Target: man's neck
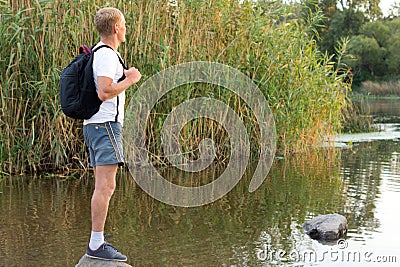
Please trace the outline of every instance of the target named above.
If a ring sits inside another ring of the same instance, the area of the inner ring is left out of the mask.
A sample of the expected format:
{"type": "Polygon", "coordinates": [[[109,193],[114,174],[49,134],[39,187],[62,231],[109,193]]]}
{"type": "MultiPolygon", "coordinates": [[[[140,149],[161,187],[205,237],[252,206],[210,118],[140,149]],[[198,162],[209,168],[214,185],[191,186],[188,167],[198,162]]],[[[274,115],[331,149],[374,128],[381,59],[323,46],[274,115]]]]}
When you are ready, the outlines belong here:
{"type": "Polygon", "coordinates": [[[101,37],[101,41],[105,44],[109,46],[115,50],[117,50],[119,46],[119,42],[114,36],[111,36],[107,37],[101,37]]]}

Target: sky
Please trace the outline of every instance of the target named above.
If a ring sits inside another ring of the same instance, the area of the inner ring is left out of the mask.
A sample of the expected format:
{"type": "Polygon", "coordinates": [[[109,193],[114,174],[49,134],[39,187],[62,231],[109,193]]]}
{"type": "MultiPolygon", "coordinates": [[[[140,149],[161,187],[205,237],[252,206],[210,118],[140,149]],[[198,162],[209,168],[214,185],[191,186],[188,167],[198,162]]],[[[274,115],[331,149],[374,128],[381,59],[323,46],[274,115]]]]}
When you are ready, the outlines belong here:
{"type": "MultiPolygon", "coordinates": [[[[382,11],[384,16],[387,16],[389,11],[394,3],[396,2],[400,3],[400,0],[380,0],[380,4],[379,5],[382,11]]],[[[292,2],[293,0],[283,0],[283,2],[292,2]]],[[[300,0],[297,0],[298,1],[296,2],[300,2],[300,0]]],[[[295,2],[296,0],[294,0],[295,2]]]]}
{"type": "MultiPolygon", "coordinates": [[[[389,10],[396,1],[397,0],[380,0],[380,4],[379,5],[384,15],[388,15],[389,10]]],[[[283,0],[286,2],[290,2],[290,0],[283,0]]],[[[400,2],[400,0],[397,1],[400,2]]]]}
{"type": "Polygon", "coordinates": [[[389,10],[395,1],[396,0],[381,0],[379,5],[384,15],[387,15],[389,10]]]}

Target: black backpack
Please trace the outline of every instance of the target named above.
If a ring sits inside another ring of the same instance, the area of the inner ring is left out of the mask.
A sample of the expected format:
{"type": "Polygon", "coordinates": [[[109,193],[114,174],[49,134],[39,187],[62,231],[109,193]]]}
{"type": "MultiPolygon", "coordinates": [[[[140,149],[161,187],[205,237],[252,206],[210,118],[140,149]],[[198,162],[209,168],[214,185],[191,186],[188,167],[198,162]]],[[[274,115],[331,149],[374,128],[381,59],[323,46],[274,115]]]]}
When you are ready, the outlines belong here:
{"type": "MultiPolygon", "coordinates": [[[[102,102],[98,97],[94,81],[92,63],[93,65],[93,56],[96,51],[104,47],[112,49],[110,46],[102,45],[93,49],[86,46],[79,47],[79,55],[75,57],[69,65],[62,70],[60,78],[60,99],[62,111],[66,116],[77,119],[89,119],[98,112],[102,102]]],[[[126,68],[121,58],[118,56],[121,63],[126,70],[126,68]]]]}

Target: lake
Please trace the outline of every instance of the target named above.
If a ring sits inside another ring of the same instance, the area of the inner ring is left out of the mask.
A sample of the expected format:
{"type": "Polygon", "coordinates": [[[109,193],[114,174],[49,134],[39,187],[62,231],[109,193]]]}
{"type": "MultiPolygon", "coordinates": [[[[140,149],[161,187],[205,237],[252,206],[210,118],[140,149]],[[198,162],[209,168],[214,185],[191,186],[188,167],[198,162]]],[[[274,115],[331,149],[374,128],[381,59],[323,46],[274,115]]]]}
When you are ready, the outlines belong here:
{"type": "MultiPolygon", "coordinates": [[[[244,177],[233,190],[224,197],[211,204],[193,208],[174,207],[161,203],[147,195],[134,181],[127,170],[121,170],[118,174],[118,186],[110,205],[110,209],[105,232],[111,234],[109,241],[128,256],[128,263],[133,266],[336,266],[382,266],[398,266],[400,262],[400,235],[397,228],[400,223],[400,141],[398,137],[400,121],[400,106],[397,100],[363,101],[363,109],[375,118],[383,133],[391,134],[391,138],[367,138],[338,136],[337,141],[347,145],[330,151],[323,150],[307,155],[298,155],[292,159],[276,158],[267,179],[255,193],[248,193],[248,187],[255,165],[248,166],[244,177]],[[336,213],[345,215],[350,229],[345,240],[327,244],[310,239],[301,227],[304,222],[320,214],[336,213]]],[[[93,176],[89,173],[77,178],[66,178],[49,175],[39,177],[17,176],[3,178],[0,184],[0,266],[75,266],[84,253],[90,233],[90,200],[93,189],[93,176]]],[[[220,165],[190,176],[184,173],[167,169],[161,171],[173,181],[193,179],[207,180],[217,177],[224,170],[220,165]]]]}

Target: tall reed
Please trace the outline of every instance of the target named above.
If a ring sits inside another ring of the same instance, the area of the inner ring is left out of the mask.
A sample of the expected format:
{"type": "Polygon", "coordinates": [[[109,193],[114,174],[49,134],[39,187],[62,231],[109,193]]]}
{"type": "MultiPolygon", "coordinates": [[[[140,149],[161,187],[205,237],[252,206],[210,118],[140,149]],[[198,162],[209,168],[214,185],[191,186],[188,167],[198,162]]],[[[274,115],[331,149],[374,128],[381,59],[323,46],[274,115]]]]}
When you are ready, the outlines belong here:
{"type": "MultiPolygon", "coordinates": [[[[197,60],[214,61],[226,64],[240,70],[255,81],[268,100],[275,117],[277,127],[279,153],[288,154],[304,151],[317,144],[322,137],[339,130],[341,126],[342,108],[346,105],[345,94],[349,87],[342,75],[336,72],[330,57],[319,52],[312,35],[314,24],[313,19],[291,18],[291,9],[279,3],[254,3],[229,0],[201,1],[178,1],[178,7],[165,5],[163,1],[126,1],[114,0],[107,3],[120,9],[125,13],[128,29],[127,42],[119,49],[127,63],[140,69],[144,80],[157,72],[175,64],[197,60]]],[[[103,1],[95,0],[84,1],[12,0],[0,2],[1,23],[0,58],[1,116],[0,149],[1,169],[4,173],[38,171],[57,169],[70,170],[76,168],[87,168],[88,156],[82,139],[81,122],[66,118],[59,107],[58,91],[59,76],[61,71],[75,55],[79,46],[94,44],[99,40],[93,26],[93,17],[97,9],[104,5],[103,1]]],[[[225,101],[240,115],[251,135],[252,143],[257,143],[259,137],[256,121],[250,110],[240,98],[228,90],[209,86],[190,86],[182,90],[176,90],[167,95],[157,105],[152,114],[148,130],[150,151],[155,155],[162,155],[162,150],[158,140],[163,120],[173,106],[190,97],[205,95],[225,101]]],[[[182,132],[182,143],[186,151],[193,152],[199,139],[205,136],[212,136],[220,143],[222,161],[230,143],[222,128],[210,120],[199,119],[189,123],[182,132]]],[[[128,99],[135,89],[128,90],[128,99]]]]}
{"type": "Polygon", "coordinates": [[[370,81],[366,81],[361,83],[361,86],[359,92],[362,94],[371,96],[384,97],[399,97],[400,95],[400,81],[388,81],[376,82],[370,81]]]}

